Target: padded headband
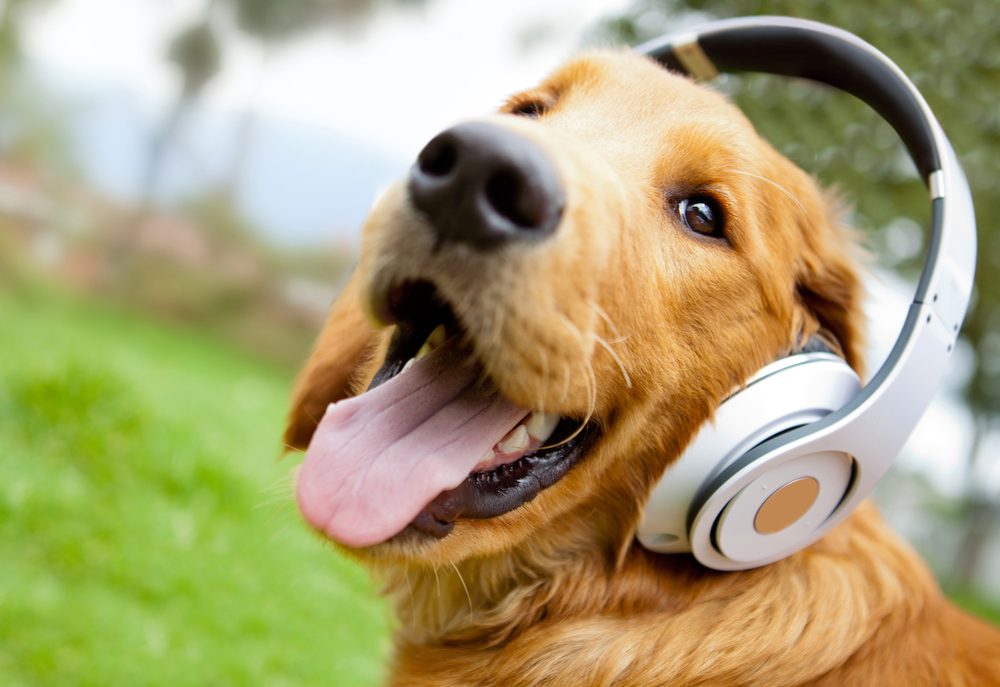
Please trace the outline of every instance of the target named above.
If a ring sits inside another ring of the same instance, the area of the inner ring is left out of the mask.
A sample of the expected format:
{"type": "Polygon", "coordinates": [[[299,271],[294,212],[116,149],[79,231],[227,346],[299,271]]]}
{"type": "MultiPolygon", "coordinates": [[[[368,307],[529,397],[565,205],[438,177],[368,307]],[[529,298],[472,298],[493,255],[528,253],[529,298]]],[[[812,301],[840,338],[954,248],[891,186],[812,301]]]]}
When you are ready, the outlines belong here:
{"type": "Polygon", "coordinates": [[[758,72],[805,78],[830,85],[858,97],[882,116],[901,137],[934,201],[928,258],[915,301],[922,302],[930,285],[932,269],[941,250],[945,212],[938,200],[948,195],[955,203],[965,205],[972,225],[964,231],[958,227],[953,252],[963,271],[971,277],[975,267],[975,236],[974,215],[966,181],[958,164],[948,165],[946,158],[955,156],[950,145],[922,96],[895,64],[875,48],[849,33],[821,23],[782,17],[749,17],[714,22],[694,30],[665,36],[638,46],[635,52],[649,55],[669,69],[703,79],[725,72],[758,72]],[[945,194],[949,184],[954,186],[953,193],[945,194]]]}
{"type": "MultiPolygon", "coordinates": [[[[758,72],[810,79],[830,85],[854,95],[872,107],[897,131],[910,152],[922,177],[926,180],[933,171],[940,169],[939,157],[931,128],[924,113],[919,96],[901,80],[899,71],[868,46],[850,34],[830,31],[830,27],[793,20],[779,21],[775,18],[765,23],[755,19],[743,19],[714,23],[712,29],[697,33],[696,43],[715,67],[722,72],[758,72]]],[[[691,72],[673,53],[676,37],[668,36],[645,44],[636,50],[653,57],[672,70],[698,77],[703,75],[691,72]]]]}

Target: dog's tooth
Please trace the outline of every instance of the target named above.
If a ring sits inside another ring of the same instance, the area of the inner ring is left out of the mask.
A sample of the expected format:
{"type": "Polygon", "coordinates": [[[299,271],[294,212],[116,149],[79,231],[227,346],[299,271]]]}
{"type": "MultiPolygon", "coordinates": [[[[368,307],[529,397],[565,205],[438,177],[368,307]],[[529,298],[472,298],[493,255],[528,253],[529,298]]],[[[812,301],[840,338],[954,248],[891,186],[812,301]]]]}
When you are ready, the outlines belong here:
{"type": "Polygon", "coordinates": [[[519,425],[498,444],[498,448],[504,453],[513,453],[527,449],[530,441],[527,428],[523,425],[519,425]]]}
{"type": "Polygon", "coordinates": [[[538,411],[532,413],[524,424],[529,435],[537,441],[544,442],[551,436],[559,422],[560,416],[556,414],[551,414],[538,411]]]}
{"type": "Polygon", "coordinates": [[[443,324],[437,326],[428,337],[426,344],[432,349],[439,347],[445,343],[447,334],[445,326],[443,324]]]}
{"type": "Polygon", "coordinates": [[[443,324],[437,326],[431,333],[419,350],[415,357],[416,359],[420,359],[436,348],[444,344],[446,340],[446,329],[443,324]]]}
{"type": "Polygon", "coordinates": [[[417,358],[410,358],[404,365],[401,371],[401,372],[405,372],[407,370],[415,363],[416,359],[417,358]]]}

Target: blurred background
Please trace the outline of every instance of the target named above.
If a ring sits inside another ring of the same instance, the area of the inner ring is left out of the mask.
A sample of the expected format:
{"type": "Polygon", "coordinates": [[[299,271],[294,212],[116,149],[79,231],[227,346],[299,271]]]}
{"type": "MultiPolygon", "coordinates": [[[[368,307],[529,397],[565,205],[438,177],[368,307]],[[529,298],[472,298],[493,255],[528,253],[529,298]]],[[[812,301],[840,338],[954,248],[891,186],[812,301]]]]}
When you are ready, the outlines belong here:
{"type": "MultiPolygon", "coordinates": [[[[377,193],[405,171],[424,143],[448,124],[489,111],[580,48],[629,45],[714,18],[752,14],[791,15],[823,21],[853,31],[893,58],[920,88],[954,144],[972,185],[979,222],[979,264],[973,304],[945,386],[875,497],[887,518],[930,562],[947,594],[976,613],[1000,623],[1000,235],[995,220],[1000,213],[1000,4],[993,0],[842,1],[694,0],[510,0],[501,4],[457,0],[0,0],[0,681],[5,685],[258,685],[377,685],[388,648],[389,616],[362,571],[304,532],[292,503],[288,475],[298,456],[281,457],[280,431],[292,380],[356,256],[359,225],[377,193]]],[[[892,130],[853,98],[810,83],[759,76],[729,77],[713,85],[733,97],[773,145],[855,203],[851,222],[862,230],[876,259],[870,275],[870,375],[888,353],[914,289],[930,214],[925,190],[892,130]]]]}

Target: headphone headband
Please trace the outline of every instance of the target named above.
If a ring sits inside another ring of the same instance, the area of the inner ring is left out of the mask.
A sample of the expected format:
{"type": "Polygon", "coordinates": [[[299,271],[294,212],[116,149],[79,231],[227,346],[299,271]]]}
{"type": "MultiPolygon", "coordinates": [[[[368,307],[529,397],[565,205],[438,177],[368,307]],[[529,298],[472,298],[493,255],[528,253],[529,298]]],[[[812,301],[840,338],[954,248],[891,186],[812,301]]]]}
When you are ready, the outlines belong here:
{"type": "Polygon", "coordinates": [[[843,520],[867,496],[888,469],[930,403],[944,373],[971,296],[976,256],[975,216],[967,182],[952,147],[920,93],[895,64],[875,48],[848,32],[816,22],[780,17],[752,17],[719,21],[642,44],[634,51],[651,56],[669,68],[702,79],[712,78],[720,72],[754,71],[807,78],[842,89],[872,106],[900,134],[932,196],[932,222],[928,253],[917,291],[900,335],[883,367],[860,393],[840,409],[815,422],[768,439],[723,468],[692,498],[687,519],[693,553],[704,564],[717,569],[740,569],[762,565],[784,557],[820,538],[843,520]],[[726,505],[757,477],[784,464],[833,451],[854,456],[854,474],[849,489],[833,513],[815,531],[786,550],[749,563],[726,558],[712,543],[712,529],[726,505]]]}
{"type": "Polygon", "coordinates": [[[941,167],[933,133],[927,117],[928,111],[922,97],[898,68],[882,54],[850,33],[818,23],[782,17],[750,17],[713,22],[692,32],[669,35],[641,45],[635,50],[655,58],[669,68],[699,78],[710,75],[711,71],[699,73],[697,58],[687,57],[695,50],[702,50],[710,65],[722,72],[758,72],[810,79],[827,84],[854,95],[871,106],[899,133],[924,179],[941,167]]]}

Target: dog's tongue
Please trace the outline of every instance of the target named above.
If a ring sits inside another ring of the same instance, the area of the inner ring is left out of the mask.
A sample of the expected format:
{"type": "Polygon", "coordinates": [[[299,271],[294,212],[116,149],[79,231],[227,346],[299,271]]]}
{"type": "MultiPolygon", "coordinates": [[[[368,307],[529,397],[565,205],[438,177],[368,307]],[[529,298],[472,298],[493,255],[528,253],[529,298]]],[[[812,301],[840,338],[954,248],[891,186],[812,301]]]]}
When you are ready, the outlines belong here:
{"type": "Polygon", "coordinates": [[[435,496],[462,483],[484,455],[530,412],[503,399],[492,386],[476,384],[480,371],[468,364],[456,336],[384,384],[361,395],[329,406],[310,443],[298,479],[297,496],[300,510],[307,521],[334,540],[355,548],[384,542],[405,528],[435,496]]]}

